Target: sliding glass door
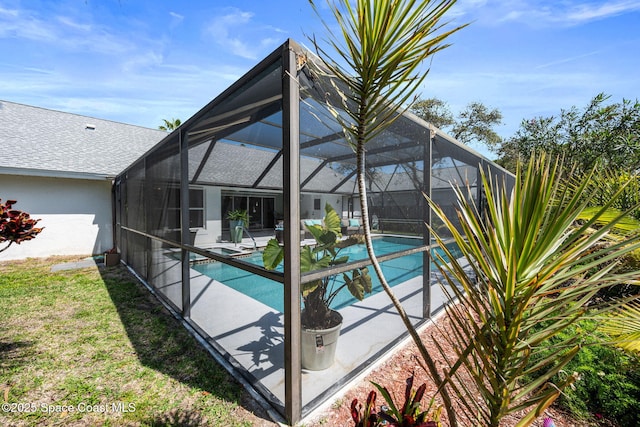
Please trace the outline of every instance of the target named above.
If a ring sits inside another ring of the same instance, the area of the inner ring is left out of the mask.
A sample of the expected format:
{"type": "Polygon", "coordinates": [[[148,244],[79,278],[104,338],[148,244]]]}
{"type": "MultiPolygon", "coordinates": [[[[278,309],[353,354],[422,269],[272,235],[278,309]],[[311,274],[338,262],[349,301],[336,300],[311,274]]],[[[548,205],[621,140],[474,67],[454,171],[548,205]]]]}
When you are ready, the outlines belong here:
{"type": "MultiPolygon", "coordinates": [[[[249,230],[255,230],[270,229],[275,227],[275,197],[271,196],[253,195],[223,194],[222,201],[222,218],[226,219],[228,212],[240,209],[247,210],[249,217],[249,230]]],[[[223,229],[228,230],[228,222],[223,220],[223,229]]]]}

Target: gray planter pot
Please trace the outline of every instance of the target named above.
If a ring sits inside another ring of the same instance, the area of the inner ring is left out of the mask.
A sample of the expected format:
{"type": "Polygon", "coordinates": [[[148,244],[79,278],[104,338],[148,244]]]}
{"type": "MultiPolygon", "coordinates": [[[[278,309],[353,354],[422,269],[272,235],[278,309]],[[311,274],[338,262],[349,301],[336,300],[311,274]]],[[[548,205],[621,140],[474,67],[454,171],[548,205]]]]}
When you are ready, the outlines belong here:
{"type": "Polygon", "coordinates": [[[303,328],[301,334],[301,363],[303,369],[316,371],[326,369],[333,365],[335,358],[336,349],[342,323],[332,328],[312,330],[303,328]]]}
{"type": "Polygon", "coordinates": [[[241,220],[229,220],[230,230],[230,241],[234,243],[241,243],[243,234],[243,230],[244,222],[241,220]]]}

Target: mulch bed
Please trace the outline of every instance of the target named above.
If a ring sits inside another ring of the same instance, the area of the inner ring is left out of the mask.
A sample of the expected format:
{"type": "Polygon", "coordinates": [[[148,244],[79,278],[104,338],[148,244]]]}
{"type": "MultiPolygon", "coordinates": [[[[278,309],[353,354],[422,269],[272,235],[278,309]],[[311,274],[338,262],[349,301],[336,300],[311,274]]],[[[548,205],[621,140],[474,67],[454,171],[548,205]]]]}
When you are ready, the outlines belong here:
{"type": "MultiPolygon", "coordinates": [[[[375,382],[387,388],[394,398],[397,405],[404,403],[404,396],[407,378],[414,374],[414,389],[423,383],[427,383],[427,390],[422,401],[425,409],[431,396],[435,395],[436,389],[429,375],[421,366],[419,353],[414,343],[410,341],[400,348],[395,350],[392,356],[379,365],[375,369],[349,388],[342,396],[336,399],[330,407],[313,416],[313,418],[305,421],[304,426],[321,426],[350,427],[355,425],[351,418],[350,407],[351,401],[355,398],[364,404],[370,391],[376,389],[370,382],[375,382]]],[[[433,342],[439,342],[442,347],[446,344],[442,334],[449,328],[447,316],[437,319],[437,326],[433,324],[426,327],[420,334],[423,342],[431,355],[435,356],[440,354],[433,342]]],[[[544,413],[553,419],[556,427],[578,427],[595,425],[597,424],[576,420],[556,408],[552,407],[544,413]]],[[[519,415],[514,415],[503,421],[501,426],[508,427],[515,426],[520,419],[519,415]]],[[[448,426],[446,412],[442,408],[441,421],[444,426],[448,426]]],[[[378,408],[385,403],[383,398],[379,393],[375,404],[378,408]]],[[[543,417],[533,422],[533,426],[543,426],[543,417]]],[[[439,356],[434,358],[438,364],[443,364],[443,359],[439,356]]],[[[476,422],[468,425],[478,425],[476,422]]]]}

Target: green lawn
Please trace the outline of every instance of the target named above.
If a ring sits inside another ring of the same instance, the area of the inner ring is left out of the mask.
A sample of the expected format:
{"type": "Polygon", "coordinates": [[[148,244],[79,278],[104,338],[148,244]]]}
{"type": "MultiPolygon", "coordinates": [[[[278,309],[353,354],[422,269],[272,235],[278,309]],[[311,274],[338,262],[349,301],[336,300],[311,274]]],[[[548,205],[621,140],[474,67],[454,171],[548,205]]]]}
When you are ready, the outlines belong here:
{"type": "Polygon", "coordinates": [[[243,390],[151,295],[121,266],[101,269],[91,268],[51,272],[51,266],[70,259],[32,259],[25,261],[0,263],[0,404],[0,425],[208,425],[233,426],[272,425],[246,408],[257,408],[243,390]]]}

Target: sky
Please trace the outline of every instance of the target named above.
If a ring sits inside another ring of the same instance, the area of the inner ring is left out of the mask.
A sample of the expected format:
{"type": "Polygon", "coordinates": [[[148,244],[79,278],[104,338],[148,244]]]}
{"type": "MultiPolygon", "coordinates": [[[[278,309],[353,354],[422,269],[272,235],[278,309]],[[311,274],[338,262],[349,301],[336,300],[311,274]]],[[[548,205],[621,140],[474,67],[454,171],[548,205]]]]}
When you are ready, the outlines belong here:
{"type": "MultiPolygon", "coordinates": [[[[192,0],[180,2],[161,0],[0,0],[0,100],[9,101],[153,128],[157,128],[166,119],[188,119],[290,37],[309,47],[309,36],[325,37],[326,31],[307,0],[192,0]]],[[[462,111],[468,103],[478,101],[503,113],[503,124],[495,129],[504,139],[513,136],[523,119],[559,114],[561,109],[584,106],[600,92],[611,95],[610,102],[640,99],[640,0],[459,0],[446,16],[451,25],[471,24],[448,38],[450,47],[434,55],[422,70],[429,73],[418,94],[422,98],[435,97],[445,101],[454,114],[462,111]]],[[[324,0],[315,0],[320,12],[331,25],[324,0]]],[[[493,158],[484,148],[475,148],[493,158]]]]}

